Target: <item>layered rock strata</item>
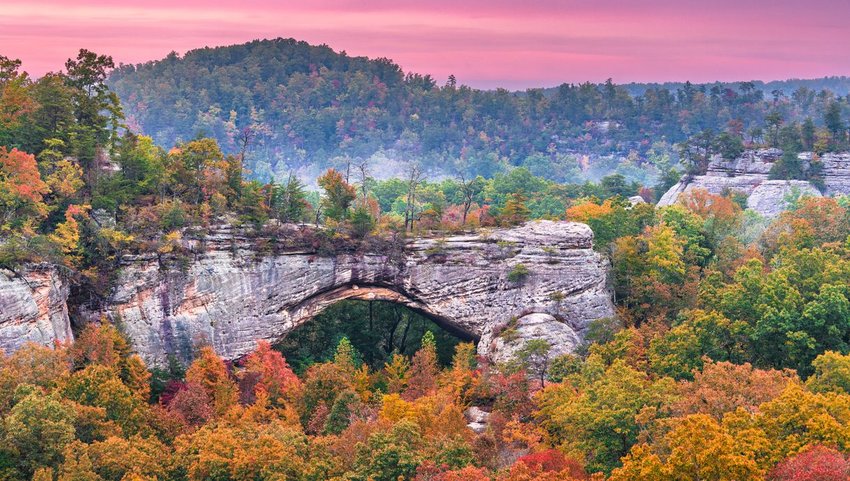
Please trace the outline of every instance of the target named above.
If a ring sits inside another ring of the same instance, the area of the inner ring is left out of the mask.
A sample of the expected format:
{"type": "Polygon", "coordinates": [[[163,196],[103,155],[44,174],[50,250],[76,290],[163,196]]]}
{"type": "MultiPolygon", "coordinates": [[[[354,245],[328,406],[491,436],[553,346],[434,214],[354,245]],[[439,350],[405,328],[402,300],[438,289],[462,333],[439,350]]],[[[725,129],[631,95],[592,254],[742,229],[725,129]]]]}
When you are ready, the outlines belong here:
{"type": "MultiPolygon", "coordinates": [[[[704,189],[715,194],[738,193],[747,197],[747,207],[766,217],[774,217],[787,208],[788,200],[802,195],[819,197],[823,195],[850,195],[850,153],[825,153],[817,159],[821,166],[820,176],[823,180],[823,193],[810,182],[801,180],[769,180],[769,171],[782,155],[782,151],[778,149],[762,149],[754,151],[747,151],[735,160],[727,161],[717,156],[711,161],[705,175],[687,177],[675,185],[663,195],[658,204],[662,206],[675,204],[681,194],[696,189],[704,189]]],[[[803,153],[798,157],[807,166],[813,159],[813,153],[803,153]]]]}
{"type": "Polygon", "coordinates": [[[15,271],[0,269],[0,350],[10,352],[18,348],[28,341],[47,345],[57,341],[65,341],[73,338],[68,312],[67,301],[69,290],[68,282],[61,276],[56,267],[48,265],[31,265],[15,271]]]}
{"type": "Polygon", "coordinates": [[[613,316],[614,312],[607,280],[607,262],[592,249],[592,233],[586,225],[566,222],[537,221],[512,229],[496,229],[475,234],[413,240],[406,245],[399,257],[380,252],[321,256],[309,250],[293,250],[258,257],[251,241],[224,229],[211,235],[207,247],[181,270],[164,269],[154,256],[128,259],[107,312],[126,332],[136,349],[148,362],[162,363],[170,353],[185,359],[198,344],[210,344],[225,358],[236,359],[253,349],[259,339],[275,341],[341,299],[382,300],[400,303],[426,315],[459,336],[479,341],[479,353],[488,354],[502,345],[495,341],[496,334],[515,319],[534,313],[548,314],[547,321],[557,323],[557,329],[540,330],[535,337],[551,337],[551,344],[562,351],[569,350],[591,320],[613,316]],[[570,346],[560,346],[566,338],[570,346]]]}
{"type": "MultiPolygon", "coordinates": [[[[568,222],[536,221],[511,229],[482,230],[474,234],[411,240],[394,252],[378,249],[332,254],[315,246],[300,249],[298,240],[286,243],[288,234],[296,238],[305,232],[294,226],[277,236],[254,237],[228,227],[220,227],[205,236],[182,241],[182,254],[164,257],[153,254],[125,257],[113,295],[93,318],[107,316],[128,336],[135,350],[150,364],[163,365],[170,355],[187,361],[199,345],[210,344],[225,358],[236,359],[252,350],[259,339],[275,342],[334,303],[347,298],[396,302],[422,313],[463,338],[479,341],[479,352],[501,360],[518,349],[524,339],[547,338],[555,353],[571,352],[592,320],[614,316],[606,260],[592,249],[592,232],[586,225],[568,222]],[[512,331],[520,335],[509,340],[499,338],[499,333],[512,331]],[[268,249],[269,243],[288,246],[280,249],[268,249]]],[[[68,284],[53,266],[33,266],[18,273],[0,272],[0,348],[10,352],[29,340],[45,344],[73,338],[68,315],[68,284]]]]}

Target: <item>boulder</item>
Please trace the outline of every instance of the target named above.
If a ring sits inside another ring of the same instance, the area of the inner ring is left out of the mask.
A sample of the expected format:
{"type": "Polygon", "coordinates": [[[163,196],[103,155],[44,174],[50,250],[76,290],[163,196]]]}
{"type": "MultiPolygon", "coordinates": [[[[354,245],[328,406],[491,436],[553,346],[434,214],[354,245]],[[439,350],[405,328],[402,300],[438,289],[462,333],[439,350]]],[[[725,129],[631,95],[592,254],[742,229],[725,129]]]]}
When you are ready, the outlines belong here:
{"type": "Polygon", "coordinates": [[[504,363],[515,360],[517,352],[523,348],[530,339],[545,339],[550,345],[549,357],[552,358],[573,352],[581,342],[581,338],[574,328],[566,323],[560,321],[550,314],[544,313],[533,313],[521,317],[514,323],[509,324],[493,341],[490,351],[490,358],[497,363],[504,363]]]}
{"type": "Polygon", "coordinates": [[[483,410],[476,406],[472,406],[464,411],[465,418],[468,422],[467,426],[476,433],[480,434],[486,431],[489,421],[490,413],[483,410]]]}

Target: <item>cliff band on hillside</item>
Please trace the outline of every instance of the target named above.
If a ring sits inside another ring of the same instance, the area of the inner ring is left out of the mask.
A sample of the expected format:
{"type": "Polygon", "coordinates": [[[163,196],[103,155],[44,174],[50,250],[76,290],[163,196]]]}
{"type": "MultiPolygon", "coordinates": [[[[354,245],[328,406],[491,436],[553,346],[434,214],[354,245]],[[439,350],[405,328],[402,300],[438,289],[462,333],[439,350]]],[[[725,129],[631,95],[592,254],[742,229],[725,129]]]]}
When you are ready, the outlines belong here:
{"type": "MultiPolygon", "coordinates": [[[[709,164],[706,174],[684,178],[666,192],[658,202],[659,207],[675,204],[681,194],[696,189],[703,189],[715,194],[738,193],[747,196],[747,207],[766,217],[774,217],[787,208],[787,197],[799,195],[813,196],[850,194],[850,153],[826,153],[819,157],[822,168],[820,175],[823,180],[823,193],[810,182],[803,180],[769,180],[769,173],[774,164],[783,155],[780,149],[763,149],[755,151],[748,151],[733,161],[727,161],[716,155],[709,164]]],[[[809,162],[813,157],[813,153],[803,153],[798,156],[802,162],[809,162]]]]}
{"type": "Polygon", "coordinates": [[[34,342],[42,344],[51,344],[55,341],[65,341],[73,338],[70,325],[67,303],[69,292],[68,282],[64,280],[55,267],[47,265],[32,265],[14,272],[0,268],[0,349],[7,351],[15,350],[27,342],[34,342]]]}
{"type": "MultiPolygon", "coordinates": [[[[525,339],[543,338],[551,342],[553,354],[572,352],[590,321],[615,315],[607,277],[608,262],[592,249],[592,231],[584,224],[538,220],[513,229],[484,230],[475,234],[411,240],[398,257],[381,252],[321,256],[309,249],[291,249],[275,253],[258,252],[257,241],[228,228],[219,228],[204,239],[205,248],[177,267],[164,267],[155,255],[126,258],[113,297],[103,312],[127,334],[135,349],[149,363],[162,365],[170,354],[186,360],[199,345],[211,344],[223,358],[236,359],[252,350],[260,338],[273,342],[341,299],[383,300],[397,302],[423,313],[459,336],[479,341],[479,353],[501,359],[518,348],[525,339]],[[498,338],[507,331],[511,337],[498,338]]],[[[45,296],[40,290],[27,291],[7,277],[0,279],[0,339],[5,350],[14,349],[26,339],[46,343],[52,340],[50,333],[11,340],[20,332],[34,332],[46,316],[34,316],[28,305],[45,296]]],[[[63,323],[53,336],[58,340],[70,337],[66,306],[63,323]]]]}

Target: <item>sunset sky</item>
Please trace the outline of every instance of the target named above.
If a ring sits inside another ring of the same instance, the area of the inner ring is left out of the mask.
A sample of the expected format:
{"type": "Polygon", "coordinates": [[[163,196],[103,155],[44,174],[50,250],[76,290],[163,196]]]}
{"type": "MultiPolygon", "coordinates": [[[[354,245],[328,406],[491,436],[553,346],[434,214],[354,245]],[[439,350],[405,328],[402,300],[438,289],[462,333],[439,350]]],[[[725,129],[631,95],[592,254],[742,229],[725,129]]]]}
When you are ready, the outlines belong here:
{"type": "Polygon", "coordinates": [[[757,79],[808,78],[830,75],[850,75],[850,0],[525,0],[432,0],[428,1],[380,0],[351,1],[341,0],[300,1],[248,0],[233,3],[221,0],[144,0],[106,1],[0,0],[0,54],[24,60],[24,69],[36,76],[62,67],[64,60],[82,47],[112,55],[116,62],[132,63],[161,58],[172,50],[182,53],[192,48],[240,43],[259,38],[290,37],[347,51],[351,55],[392,58],[406,70],[432,74],[441,82],[454,73],[460,82],[480,88],[550,86],[564,82],[601,81],[611,76],[616,82],[682,80],[700,81],[757,79]]]}

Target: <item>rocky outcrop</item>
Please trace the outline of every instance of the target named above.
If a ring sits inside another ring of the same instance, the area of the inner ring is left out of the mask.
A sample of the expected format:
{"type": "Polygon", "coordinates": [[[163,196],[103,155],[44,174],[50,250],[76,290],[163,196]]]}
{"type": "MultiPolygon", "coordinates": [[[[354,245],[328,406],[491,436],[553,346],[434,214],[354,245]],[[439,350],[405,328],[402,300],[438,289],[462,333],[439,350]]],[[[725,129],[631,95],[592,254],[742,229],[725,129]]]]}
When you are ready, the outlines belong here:
{"type": "Polygon", "coordinates": [[[523,335],[547,338],[555,348],[565,352],[571,350],[590,321],[614,315],[607,279],[607,262],[592,249],[592,233],[586,225],[567,222],[537,221],[512,229],[497,229],[436,239],[420,239],[409,242],[400,255],[379,252],[319,256],[314,251],[293,249],[268,255],[258,255],[253,241],[226,229],[210,235],[205,249],[179,269],[164,269],[155,256],[127,258],[107,312],[130,338],[135,348],[149,363],[162,363],[170,353],[186,359],[198,343],[210,343],[223,358],[237,358],[252,350],[259,339],[275,342],[334,302],[344,299],[384,300],[401,303],[426,315],[462,337],[479,340],[479,353],[487,354],[499,344],[494,335],[519,317],[523,335]],[[524,331],[529,314],[545,314],[545,323],[529,322],[530,333],[524,331]]]}
{"type": "Polygon", "coordinates": [[[752,210],[766,217],[774,217],[778,215],[783,211],[788,209],[788,202],[801,196],[816,197],[822,197],[821,193],[814,185],[807,181],[795,180],[765,180],[751,191],[747,198],[747,208],[752,210]]]}
{"type": "Polygon", "coordinates": [[[549,356],[553,358],[565,354],[572,353],[581,341],[577,332],[568,325],[560,321],[552,315],[544,313],[531,313],[518,319],[499,334],[494,340],[490,348],[490,359],[497,363],[506,363],[516,358],[516,354],[530,339],[546,339],[550,346],[549,356]]]}
{"type": "MultiPolygon", "coordinates": [[[[850,195],[850,151],[843,153],[832,153],[821,156],[819,160],[822,165],[822,175],[826,189],[825,194],[832,196],[840,194],[846,195],[850,195]]],[[[807,160],[811,159],[812,153],[802,154],[807,160]]]]}
{"type": "Polygon", "coordinates": [[[464,411],[464,417],[468,422],[467,426],[476,433],[481,434],[487,430],[489,423],[490,413],[483,410],[476,406],[471,406],[464,411]]]}
{"type": "Polygon", "coordinates": [[[61,276],[55,267],[46,265],[31,265],[16,272],[0,269],[0,350],[11,352],[27,342],[33,342],[43,344],[51,344],[55,341],[69,340],[73,338],[68,314],[67,301],[69,290],[68,282],[61,276]]]}
{"type": "MultiPolygon", "coordinates": [[[[735,160],[727,161],[717,156],[711,161],[705,175],[688,177],[676,184],[663,195],[658,204],[662,206],[674,204],[682,193],[697,189],[704,189],[714,194],[737,193],[747,196],[747,207],[767,217],[774,217],[787,208],[787,198],[801,195],[812,196],[850,194],[850,153],[826,153],[817,159],[822,167],[821,173],[824,189],[823,193],[808,181],[794,180],[769,180],[769,173],[773,165],[783,155],[780,149],[764,149],[755,151],[748,151],[735,160]]],[[[802,153],[799,157],[805,164],[813,160],[813,153],[802,153]]]]}
{"type": "MultiPolygon", "coordinates": [[[[101,312],[91,313],[93,319],[104,314],[123,329],[136,351],[152,364],[162,364],[170,354],[188,360],[199,343],[209,343],[225,358],[236,359],[254,348],[258,340],[276,341],[339,299],[383,300],[400,303],[424,314],[461,337],[479,341],[479,352],[505,361],[530,338],[545,338],[555,354],[570,352],[577,345],[590,321],[615,314],[607,281],[607,262],[592,249],[592,233],[586,225],[566,222],[537,221],[512,229],[483,230],[475,234],[412,240],[396,251],[368,248],[365,253],[345,252],[333,255],[310,244],[288,243],[287,239],[249,237],[224,226],[203,237],[183,240],[184,254],[163,259],[153,254],[125,258],[114,293],[101,312]],[[279,251],[270,251],[265,247],[274,242],[287,245],[279,251]]],[[[0,348],[10,352],[29,340],[44,344],[73,338],[68,313],[69,284],[53,266],[30,266],[15,273],[0,270],[0,348]]],[[[294,226],[282,236],[304,232],[294,226]]]]}

